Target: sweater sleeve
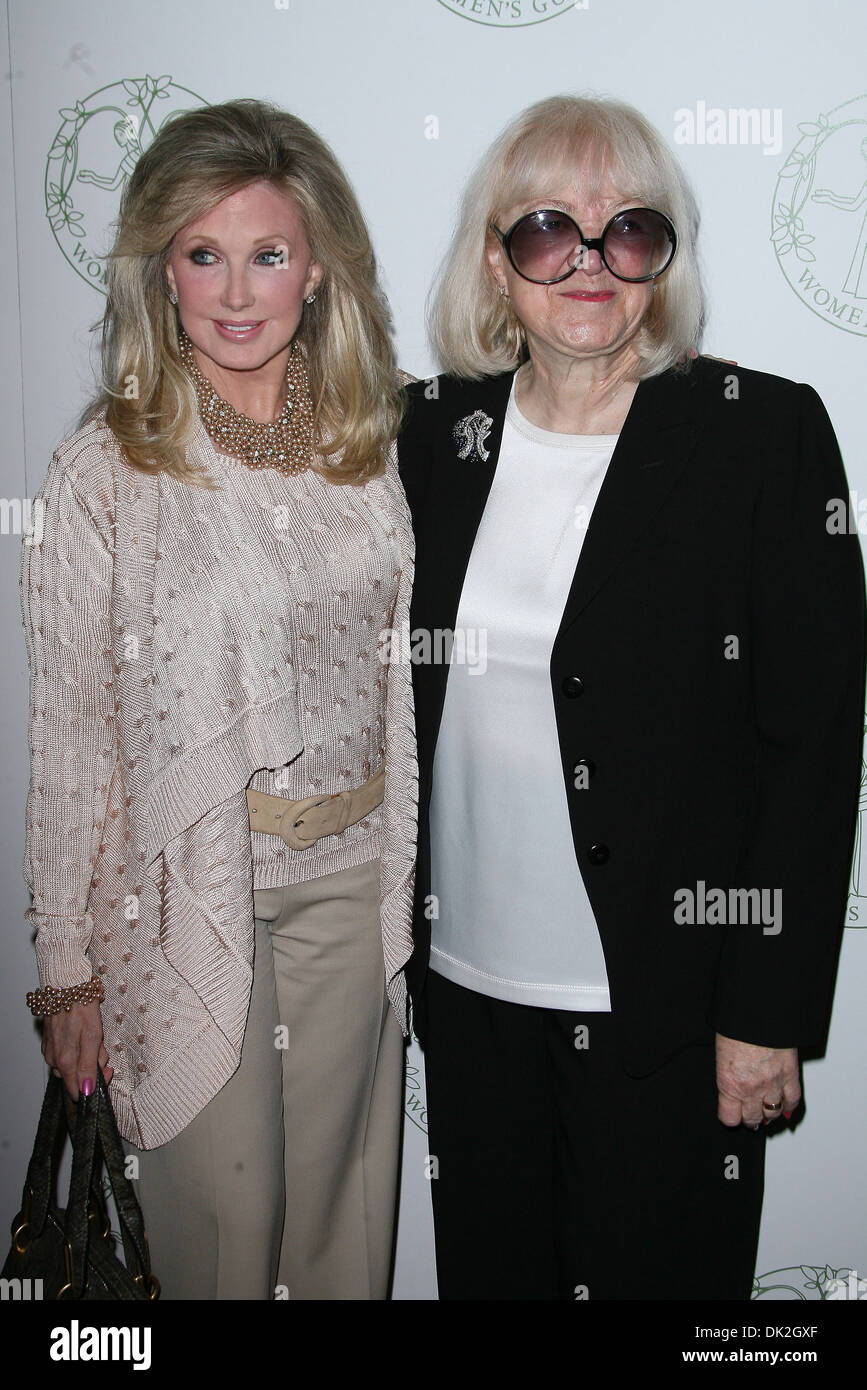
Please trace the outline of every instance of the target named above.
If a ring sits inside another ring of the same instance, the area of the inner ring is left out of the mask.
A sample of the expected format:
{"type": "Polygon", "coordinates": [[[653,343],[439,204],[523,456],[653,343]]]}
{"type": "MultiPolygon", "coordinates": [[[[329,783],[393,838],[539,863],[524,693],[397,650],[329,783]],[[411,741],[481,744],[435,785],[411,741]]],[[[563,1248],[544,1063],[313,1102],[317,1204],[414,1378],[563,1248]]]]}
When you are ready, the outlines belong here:
{"type": "Polygon", "coordinates": [[[40,984],[59,988],[83,982],[93,974],[87,954],[93,925],[87,909],[91,883],[99,850],[115,758],[115,702],[111,616],[113,561],[110,519],[101,527],[77,491],[78,475],[74,466],[55,454],[39,496],[43,512],[42,536],[36,544],[23,543],[20,576],[22,611],[30,675],[29,733],[31,772],[26,808],[24,876],[33,898],[26,916],[36,931],[35,946],[40,984]]]}

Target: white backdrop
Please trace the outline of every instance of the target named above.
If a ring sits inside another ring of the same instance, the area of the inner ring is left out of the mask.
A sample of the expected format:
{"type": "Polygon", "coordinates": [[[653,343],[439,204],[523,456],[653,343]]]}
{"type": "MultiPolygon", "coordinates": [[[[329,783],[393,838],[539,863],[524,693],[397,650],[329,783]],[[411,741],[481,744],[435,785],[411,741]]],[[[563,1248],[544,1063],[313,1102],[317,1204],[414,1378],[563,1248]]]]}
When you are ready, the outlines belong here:
{"type": "MultiPolygon", "coordinates": [[[[0,40],[4,44],[2,282],[6,330],[0,339],[7,442],[3,468],[0,548],[2,853],[5,950],[0,1021],[5,1066],[0,1099],[0,1215],[5,1222],[16,1210],[45,1074],[23,996],[35,981],[21,868],[26,780],[26,666],[16,581],[23,511],[90,388],[97,347],[88,330],[102,312],[101,263],[120,188],[134,154],[114,132],[125,111],[137,115],[143,139],[172,109],[247,95],[273,100],[307,120],[330,141],[354,182],[370,225],[393,310],[401,365],[421,377],[436,370],[424,334],[424,301],[466,173],[504,122],[530,101],[562,91],[588,91],[625,98],[644,112],[673,144],[695,184],[703,216],[701,243],[711,310],[705,350],[816,386],[836,426],[853,491],[867,497],[863,412],[867,293],[867,27],[861,0],[731,0],[723,5],[697,0],[583,0],[240,0],[40,0],[11,0],[0,40]]],[[[769,1144],[765,1209],[757,1270],[761,1297],[817,1299],[835,1270],[867,1272],[864,989],[867,975],[867,835],[859,838],[828,1053],[804,1065],[806,1109],[794,1130],[775,1135],[769,1144]]],[[[435,1299],[422,1057],[414,1046],[408,1057],[405,1145],[395,1298],[435,1299]]]]}

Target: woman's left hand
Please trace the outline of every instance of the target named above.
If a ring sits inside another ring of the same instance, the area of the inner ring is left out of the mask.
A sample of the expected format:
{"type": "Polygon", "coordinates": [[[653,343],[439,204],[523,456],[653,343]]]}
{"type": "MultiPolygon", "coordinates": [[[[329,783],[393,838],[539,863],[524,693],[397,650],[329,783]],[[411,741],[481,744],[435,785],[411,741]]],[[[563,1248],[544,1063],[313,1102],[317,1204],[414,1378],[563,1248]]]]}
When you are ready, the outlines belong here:
{"type": "Polygon", "coordinates": [[[716,1034],[716,1076],[719,1099],[718,1118],[730,1128],[742,1123],[754,1128],[781,1116],[789,1116],[801,1099],[797,1048],[776,1049],[742,1042],[716,1034]]]}

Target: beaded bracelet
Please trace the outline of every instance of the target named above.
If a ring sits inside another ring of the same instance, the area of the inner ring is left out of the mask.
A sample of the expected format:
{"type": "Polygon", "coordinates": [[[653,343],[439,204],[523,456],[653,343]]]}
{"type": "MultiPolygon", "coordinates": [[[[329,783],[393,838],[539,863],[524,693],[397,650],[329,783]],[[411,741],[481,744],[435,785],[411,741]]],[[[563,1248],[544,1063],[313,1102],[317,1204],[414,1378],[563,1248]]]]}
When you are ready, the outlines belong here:
{"type": "Polygon", "coordinates": [[[48,986],[27,993],[26,1001],[34,1017],[45,1017],[54,1015],[63,1010],[69,1012],[76,1003],[86,1004],[98,999],[100,1003],[104,998],[104,987],[102,981],[94,975],[90,980],[82,984],[58,989],[48,986]]]}

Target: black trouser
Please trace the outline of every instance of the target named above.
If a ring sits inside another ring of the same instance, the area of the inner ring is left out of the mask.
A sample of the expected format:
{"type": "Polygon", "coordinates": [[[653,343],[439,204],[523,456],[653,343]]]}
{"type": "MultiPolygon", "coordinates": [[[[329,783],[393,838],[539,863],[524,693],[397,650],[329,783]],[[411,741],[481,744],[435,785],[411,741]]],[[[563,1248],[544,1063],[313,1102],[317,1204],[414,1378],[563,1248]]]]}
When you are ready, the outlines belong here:
{"type": "Polygon", "coordinates": [[[687,1047],[649,1077],[630,1078],[618,1061],[611,1013],[579,1013],[503,1002],[453,984],[431,970],[428,974],[425,1055],[430,1152],[437,1162],[432,1186],[440,1299],[749,1299],[754,1271],[764,1183],[765,1130],[729,1129],[718,1120],[713,1045],[687,1047]]]}

